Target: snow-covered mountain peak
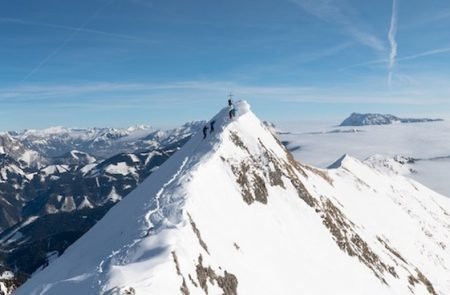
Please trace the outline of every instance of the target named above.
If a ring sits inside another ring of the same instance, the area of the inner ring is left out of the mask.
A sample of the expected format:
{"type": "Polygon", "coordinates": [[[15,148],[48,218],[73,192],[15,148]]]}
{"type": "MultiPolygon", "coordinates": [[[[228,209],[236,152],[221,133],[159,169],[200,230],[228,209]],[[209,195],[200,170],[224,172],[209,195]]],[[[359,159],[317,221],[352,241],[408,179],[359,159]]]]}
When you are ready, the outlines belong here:
{"type": "Polygon", "coordinates": [[[351,168],[352,164],[355,162],[359,162],[356,158],[352,157],[349,155],[347,154],[345,154],[342,156],[331,165],[327,168],[330,169],[337,169],[342,167],[345,168],[351,168]]]}
{"type": "Polygon", "coordinates": [[[226,107],[215,118],[215,132],[208,131],[206,138],[199,132],[126,198],[110,210],[108,214],[59,258],[17,290],[16,295],[87,294],[290,294],[447,294],[450,290],[450,281],[446,280],[450,263],[446,250],[450,242],[450,203],[443,197],[408,179],[384,174],[350,157],[344,157],[340,169],[322,170],[298,163],[254,114],[246,102],[237,102],[237,117],[230,121],[226,107]]]}
{"type": "Polygon", "coordinates": [[[43,129],[30,129],[24,130],[22,134],[24,135],[31,136],[29,135],[36,136],[41,136],[56,135],[70,132],[70,129],[66,128],[62,126],[54,126],[43,129]]]}
{"type": "Polygon", "coordinates": [[[385,125],[399,123],[420,123],[429,122],[444,121],[441,119],[417,118],[400,118],[396,116],[389,114],[367,113],[362,114],[360,113],[352,113],[349,117],[344,120],[339,126],[354,126],[377,125],[385,125]]]}
{"type": "Polygon", "coordinates": [[[83,138],[102,135],[106,136],[110,135],[121,135],[125,136],[133,133],[145,130],[150,131],[152,127],[145,125],[136,125],[125,128],[100,128],[96,127],[90,128],[69,128],[62,126],[56,126],[50,127],[43,129],[28,129],[21,132],[17,133],[21,138],[33,136],[34,137],[38,137],[59,136],[64,135],[73,138],[83,138]]]}
{"type": "Polygon", "coordinates": [[[73,150],[79,150],[94,155],[99,158],[107,158],[123,152],[129,153],[139,151],[162,148],[172,145],[178,145],[181,140],[186,141],[194,132],[198,130],[198,126],[193,123],[173,130],[161,131],[145,125],[138,125],[127,128],[94,128],[82,129],[76,128],[54,127],[42,130],[28,130],[13,134],[13,138],[19,141],[29,149],[34,150],[47,157],[59,157],[73,150]]]}
{"type": "Polygon", "coordinates": [[[39,166],[45,161],[39,153],[24,146],[21,142],[14,138],[8,133],[3,133],[5,134],[0,134],[0,154],[6,154],[13,158],[17,161],[26,166],[39,166]]]}
{"type": "Polygon", "coordinates": [[[148,125],[144,125],[140,124],[141,125],[136,125],[128,127],[126,130],[129,132],[133,132],[141,130],[151,130],[152,128],[152,127],[148,125]]]}
{"type": "Polygon", "coordinates": [[[52,158],[52,161],[58,164],[62,164],[79,165],[85,165],[94,163],[98,160],[97,159],[89,154],[88,153],[77,150],[72,150],[59,157],[56,157],[52,158]]]}

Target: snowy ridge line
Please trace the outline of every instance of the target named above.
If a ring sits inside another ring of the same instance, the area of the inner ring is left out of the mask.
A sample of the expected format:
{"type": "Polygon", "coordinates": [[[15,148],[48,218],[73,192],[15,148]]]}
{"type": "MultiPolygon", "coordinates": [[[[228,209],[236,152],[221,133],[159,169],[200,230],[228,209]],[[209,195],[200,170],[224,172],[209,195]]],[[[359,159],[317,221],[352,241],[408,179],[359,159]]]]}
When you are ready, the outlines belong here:
{"type": "MultiPolygon", "coordinates": [[[[205,140],[199,132],[193,136],[190,143],[193,147],[190,148],[190,156],[185,158],[176,172],[161,188],[155,196],[155,208],[147,213],[145,217],[147,228],[145,236],[159,232],[165,228],[172,228],[174,225],[164,213],[165,209],[164,207],[170,207],[178,204],[180,209],[184,200],[184,196],[179,197],[179,199],[171,200],[171,194],[167,195],[167,203],[166,201],[162,207],[161,201],[164,197],[164,193],[173,183],[178,178],[182,178],[183,170],[191,169],[204,159],[208,158],[218,147],[216,146],[220,145],[222,140],[220,135],[234,120],[227,120],[228,108],[224,108],[209,121],[215,121],[218,126],[218,130],[213,133],[209,133],[205,140]],[[205,146],[201,148],[203,144],[205,146]]],[[[240,101],[236,103],[236,108],[238,112],[235,120],[247,112],[246,103],[240,101]]],[[[181,219],[179,215],[177,219],[185,221],[183,217],[181,219]]]]}

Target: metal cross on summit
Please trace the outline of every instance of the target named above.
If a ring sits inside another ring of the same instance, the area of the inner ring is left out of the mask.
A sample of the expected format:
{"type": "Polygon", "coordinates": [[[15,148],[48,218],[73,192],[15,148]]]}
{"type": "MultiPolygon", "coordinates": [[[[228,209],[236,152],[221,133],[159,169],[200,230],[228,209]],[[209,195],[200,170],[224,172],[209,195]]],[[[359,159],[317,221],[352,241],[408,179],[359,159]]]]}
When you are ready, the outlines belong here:
{"type": "Polygon", "coordinates": [[[228,99],[231,100],[232,100],[232,99],[234,95],[230,92],[228,96],[228,99]]]}

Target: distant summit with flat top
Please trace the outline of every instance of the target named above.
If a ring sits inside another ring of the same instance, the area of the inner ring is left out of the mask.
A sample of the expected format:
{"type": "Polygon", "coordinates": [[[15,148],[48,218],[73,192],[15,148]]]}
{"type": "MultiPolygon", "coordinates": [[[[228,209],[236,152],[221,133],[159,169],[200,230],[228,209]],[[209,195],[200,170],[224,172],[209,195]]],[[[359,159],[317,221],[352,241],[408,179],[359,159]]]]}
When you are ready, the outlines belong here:
{"type": "Polygon", "coordinates": [[[367,114],[357,113],[352,113],[349,117],[344,120],[339,126],[354,126],[377,125],[386,125],[396,123],[417,123],[430,122],[443,121],[443,119],[416,118],[400,118],[396,116],[389,114],[365,113],[367,114]]]}

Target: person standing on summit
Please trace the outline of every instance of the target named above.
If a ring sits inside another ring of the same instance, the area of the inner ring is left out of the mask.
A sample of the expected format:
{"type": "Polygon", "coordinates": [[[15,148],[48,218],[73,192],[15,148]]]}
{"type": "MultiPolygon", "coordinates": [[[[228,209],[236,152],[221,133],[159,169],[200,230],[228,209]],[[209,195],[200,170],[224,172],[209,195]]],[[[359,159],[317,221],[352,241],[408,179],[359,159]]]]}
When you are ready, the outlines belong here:
{"type": "Polygon", "coordinates": [[[230,121],[234,116],[235,118],[235,108],[234,104],[232,100],[233,95],[231,92],[228,97],[228,103],[229,111],[228,115],[229,113],[229,117],[230,121]]]}
{"type": "Polygon", "coordinates": [[[235,115],[235,108],[233,104],[232,103],[229,107],[229,119],[231,120],[235,115]]]}
{"type": "Polygon", "coordinates": [[[232,97],[233,99],[233,95],[231,92],[228,96],[228,105],[230,108],[233,104],[232,97]]]}

